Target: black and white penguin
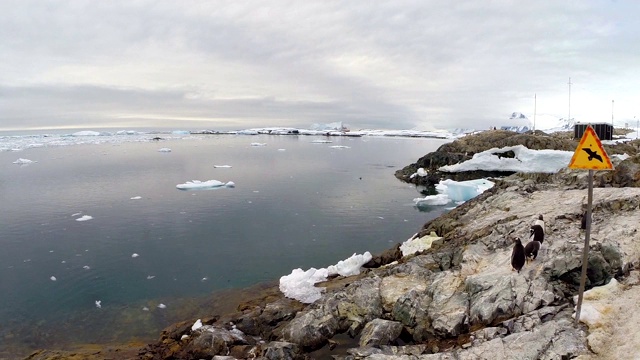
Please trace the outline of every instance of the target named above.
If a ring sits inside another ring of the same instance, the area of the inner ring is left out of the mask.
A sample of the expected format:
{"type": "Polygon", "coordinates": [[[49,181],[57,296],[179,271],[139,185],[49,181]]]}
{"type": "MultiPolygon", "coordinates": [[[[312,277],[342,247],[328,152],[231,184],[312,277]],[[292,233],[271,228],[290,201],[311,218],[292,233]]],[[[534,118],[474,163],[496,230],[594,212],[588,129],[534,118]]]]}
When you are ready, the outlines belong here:
{"type": "Polygon", "coordinates": [[[527,261],[531,261],[536,259],[538,252],[540,248],[540,242],[536,241],[537,240],[533,240],[526,244],[524,248],[525,257],[527,261]]]}
{"type": "Polygon", "coordinates": [[[526,261],[524,247],[521,242],[520,238],[517,237],[513,239],[514,243],[515,243],[512,251],[511,259],[511,263],[513,270],[520,272],[526,261]]]}
{"type": "Polygon", "coordinates": [[[537,241],[541,244],[543,243],[544,239],[544,230],[542,226],[538,225],[532,225],[530,228],[530,236],[532,237],[531,241],[537,241]]]}
{"type": "Polygon", "coordinates": [[[540,225],[542,228],[544,233],[545,232],[546,232],[545,224],[544,220],[543,215],[539,215],[538,219],[536,221],[535,219],[534,225],[540,225]]]}

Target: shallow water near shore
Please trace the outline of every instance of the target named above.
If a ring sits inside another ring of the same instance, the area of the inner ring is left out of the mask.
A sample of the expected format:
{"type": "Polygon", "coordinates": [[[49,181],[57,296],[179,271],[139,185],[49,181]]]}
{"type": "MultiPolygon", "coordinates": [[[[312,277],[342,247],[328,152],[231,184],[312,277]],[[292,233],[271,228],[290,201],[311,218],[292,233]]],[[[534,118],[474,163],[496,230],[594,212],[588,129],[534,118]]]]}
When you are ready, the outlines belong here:
{"type": "Polygon", "coordinates": [[[357,253],[378,253],[412,236],[427,221],[442,214],[442,207],[420,212],[411,200],[420,195],[416,187],[397,181],[392,173],[445,143],[444,139],[352,138],[301,136],[268,136],[198,135],[158,142],[151,141],[32,148],[17,152],[0,152],[0,278],[0,357],[18,358],[42,347],[64,347],[79,343],[105,343],[156,340],[162,327],[219,305],[220,301],[236,302],[241,295],[212,297],[215,293],[229,289],[239,289],[265,282],[274,283],[295,268],[326,267],[357,253]],[[233,181],[237,187],[212,190],[180,191],[175,185],[194,180],[233,181]],[[12,164],[18,157],[38,161],[27,166],[12,164]],[[328,139],[332,143],[312,143],[319,139],[328,139]],[[170,148],[172,152],[158,152],[162,147],[170,148]],[[86,214],[91,220],[76,221],[86,214]],[[213,165],[230,165],[230,168],[217,168],[213,165]],[[256,141],[266,146],[251,146],[256,141]]]}

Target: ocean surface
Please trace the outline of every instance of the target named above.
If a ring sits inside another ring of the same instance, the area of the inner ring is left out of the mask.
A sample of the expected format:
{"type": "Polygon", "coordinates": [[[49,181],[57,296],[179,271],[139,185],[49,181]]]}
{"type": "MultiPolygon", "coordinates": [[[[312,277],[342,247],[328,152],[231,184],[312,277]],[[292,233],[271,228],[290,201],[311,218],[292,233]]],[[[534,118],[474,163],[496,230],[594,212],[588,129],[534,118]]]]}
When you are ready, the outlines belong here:
{"type": "Polygon", "coordinates": [[[0,344],[0,358],[19,358],[40,347],[68,348],[81,343],[147,342],[156,340],[162,327],[197,314],[206,314],[222,300],[212,295],[277,280],[295,269],[323,268],[365,251],[377,254],[412,236],[425,222],[445,212],[443,207],[417,209],[412,200],[423,190],[396,180],[394,172],[437,148],[448,140],[417,138],[291,136],[287,135],[159,135],[164,140],[152,141],[153,134],[102,137],[0,136],[0,344]],[[235,182],[235,188],[182,191],[175,187],[189,180],[235,182]],[[13,164],[20,158],[34,161],[27,165],[13,164]]]}

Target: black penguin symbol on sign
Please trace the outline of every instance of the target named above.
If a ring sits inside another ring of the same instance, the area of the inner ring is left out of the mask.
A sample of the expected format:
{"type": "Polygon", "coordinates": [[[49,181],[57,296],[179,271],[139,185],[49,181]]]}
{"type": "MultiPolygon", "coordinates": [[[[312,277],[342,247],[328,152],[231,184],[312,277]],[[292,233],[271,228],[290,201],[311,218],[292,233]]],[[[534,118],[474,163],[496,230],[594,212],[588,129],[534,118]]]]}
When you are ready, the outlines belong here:
{"type": "Polygon", "coordinates": [[[582,148],[588,155],[588,160],[590,161],[594,159],[594,158],[598,160],[602,163],[603,161],[602,157],[595,151],[592,150],[588,148],[582,148]]]}

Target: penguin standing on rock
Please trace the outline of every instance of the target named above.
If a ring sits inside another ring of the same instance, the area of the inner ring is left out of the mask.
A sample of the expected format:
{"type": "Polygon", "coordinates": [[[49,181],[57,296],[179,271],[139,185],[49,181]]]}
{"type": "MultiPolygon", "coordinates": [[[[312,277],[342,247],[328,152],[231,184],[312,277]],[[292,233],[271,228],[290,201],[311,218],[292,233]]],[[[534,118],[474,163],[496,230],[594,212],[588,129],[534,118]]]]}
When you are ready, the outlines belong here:
{"type": "Polygon", "coordinates": [[[535,260],[536,257],[540,248],[540,244],[537,240],[533,240],[528,243],[527,244],[524,248],[525,257],[527,262],[535,260]]]}
{"type": "Polygon", "coordinates": [[[511,263],[513,270],[520,272],[526,261],[525,252],[524,246],[522,244],[520,238],[517,237],[513,239],[514,245],[512,252],[511,259],[511,263]]]}
{"type": "Polygon", "coordinates": [[[532,238],[533,236],[532,241],[537,241],[541,244],[543,243],[545,234],[544,232],[544,228],[540,225],[532,225],[530,228],[530,235],[532,238]]]}
{"type": "Polygon", "coordinates": [[[544,219],[543,216],[544,215],[539,215],[537,220],[535,220],[534,225],[540,225],[542,228],[544,233],[545,232],[546,232],[544,219]]]}

